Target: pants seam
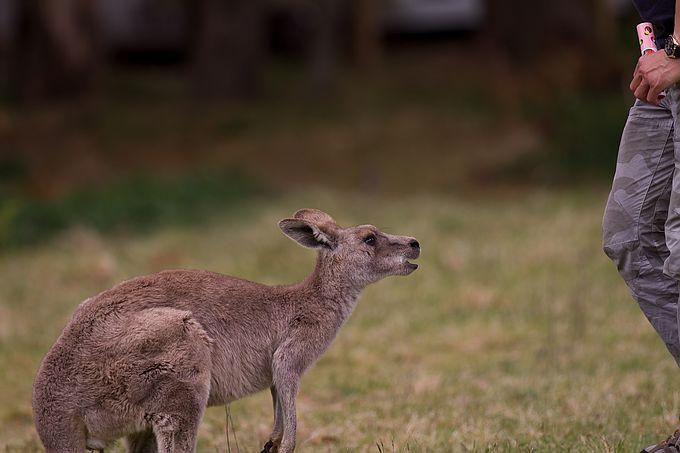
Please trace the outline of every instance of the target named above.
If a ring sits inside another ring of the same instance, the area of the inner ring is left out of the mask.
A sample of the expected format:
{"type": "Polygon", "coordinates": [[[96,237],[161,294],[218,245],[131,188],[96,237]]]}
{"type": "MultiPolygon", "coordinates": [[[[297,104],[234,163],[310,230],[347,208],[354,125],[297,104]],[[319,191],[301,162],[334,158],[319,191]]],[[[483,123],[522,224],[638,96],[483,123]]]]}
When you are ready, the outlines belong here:
{"type": "MultiPolygon", "coordinates": [[[[650,189],[652,185],[652,181],[654,180],[654,176],[658,173],[658,169],[666,148],[666,147],[674,132],[674,128],[670,128],[667,138],[663,145],[662,150],[657,161],[649,183],[645,191],[645,194],[639,211],[637,214],[635,221],[635,232],[637,241],[641,243],[640,234],[640,221],[644,207],[648,199],[650,189]]],[[[656,212],[656,207],[658,200],[654,205],[654,212],[656,212]]],[[[645,257],[648,259],[647,253],[643,249],[643,253],[645,253],[645,257]]],[[[671,173],[671,177],[669,179],[673,178],[673,173],[671,173]]],[[[675,155],[674,158],[675,161],[675,155]]]]}
{"type": "MultiPolygon", "coordinates": [[[[670,186],[672,186],[673,176],[674,178],[674,172],[671,172],[667,178],[662,190],[661,193],[664,193],[666,189],[670,186]]],[[[654,232],[653,227],[654,226],[653,221],[656,217],[658,210],[659,202],[661,199],[661,197],[659,197],[654,205],[654,208],[652,214],[652,228],[648,231],[650,231],[654,232]]],[[[664,230],[665,232],[665,227],[664,230]]]]}

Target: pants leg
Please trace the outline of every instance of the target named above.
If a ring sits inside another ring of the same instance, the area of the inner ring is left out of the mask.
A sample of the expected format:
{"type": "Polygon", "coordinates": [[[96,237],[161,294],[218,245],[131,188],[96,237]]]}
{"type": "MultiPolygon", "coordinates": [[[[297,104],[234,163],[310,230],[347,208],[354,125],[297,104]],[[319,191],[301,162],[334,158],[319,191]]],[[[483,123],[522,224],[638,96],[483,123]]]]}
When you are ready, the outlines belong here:
{"type": "MultiPolygon", "coordinates": [[[[674,156],[674,122],[668,98],[659,107],[637,101],[631,109],[622,135],[614,180],[607,204],[603,222],[603,244],[605,252],[615,263],[621,275],[629,287],[634,298],[677,362],[680,367],[680,339],[678,329],[678,301],[679,293],[678,280],[664,273],[664,264],[670,254],[665,235],[671,202],[674,170],[676,160],[674,156]]],[[[677,215],[678,228],[678,262],[680,270],[680,208],[677,215]]],[[[677,185],[678,192],[676,206],[680,207],[680,170],[677,185]]]]}
{"type": "MultiPolygon", "coordinates": [[[[680,170],[675,170],[676,175],[673,179],[669,205],[668,217],[665,226],[665,232],[667,245],[669,249],[669,253],[664,263],[664,273],[672,278],[680,279],[680,170]]],[[[680,168],[680,122],[680,102],[678,88],[674,88],[667,90],[667,95],[670,99],[671,111],[675,126],[674,140],[675,142],[675,168],[680,168]]]]}

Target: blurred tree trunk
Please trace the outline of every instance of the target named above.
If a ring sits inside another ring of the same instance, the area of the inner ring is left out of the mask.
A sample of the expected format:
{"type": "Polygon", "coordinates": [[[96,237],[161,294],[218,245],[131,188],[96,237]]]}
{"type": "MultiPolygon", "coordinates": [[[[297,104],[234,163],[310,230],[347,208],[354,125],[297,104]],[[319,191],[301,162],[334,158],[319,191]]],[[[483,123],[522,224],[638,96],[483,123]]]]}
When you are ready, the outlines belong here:
{"type": "Polygon", "coordinates": [[[352,49],[355,63],[361,67],[368,67],[375,66],[380,60],[382,53],[382,26],[380,18],[380,14],[384,5],[382,0],[352,0],[351,9],[352,9],[351,16],[353,27],[352,49]]]}
{"type": "Polygon", "coordinates": [[[334,86],[337,78],[339,53],[339,31],[340,19],[342,15],[344,0],[314,0],[309,2],[310,20],[312,29],[311,34],[309,53],[312,85],[317,92],[325,92],[334,86]]]}
{"type": "Polygon", "coordinates": [[[50,98],[78,95],[87,92],[94,82],[98,72],[100,55],[97,34],[97,23],[94,3],[90,0],[19,0],[16,5],[17,26],[14,33],[12,49],[14,66],[11,71],[11,89],[18,98],[27,101],[34,101],[50,98]]]}
{"type": "Polygon", "coordinates": [[[599,86],[608,84],[618,77],[619,64],[614,41],[615,18],[606,0],[523,0],[510,2],[506,0],[487,0],[488,16],[485,38],[486,49],[490,54],[504,58],[512,67],[532,70],[538,67],[542,70],[567,71],[577,71],[581,73],[580,79],[586,84],[599,86]]]}
{"type": "Polygon", "coordinates": [[[200,97],[208,99],[238,99],[251,98],[258,94],[261,83],[262,69],[265,56],[265,31],[264,0],[195,0],[188,3],[192,17],[193,53],[192,76],[195,93],[200,97]]]}

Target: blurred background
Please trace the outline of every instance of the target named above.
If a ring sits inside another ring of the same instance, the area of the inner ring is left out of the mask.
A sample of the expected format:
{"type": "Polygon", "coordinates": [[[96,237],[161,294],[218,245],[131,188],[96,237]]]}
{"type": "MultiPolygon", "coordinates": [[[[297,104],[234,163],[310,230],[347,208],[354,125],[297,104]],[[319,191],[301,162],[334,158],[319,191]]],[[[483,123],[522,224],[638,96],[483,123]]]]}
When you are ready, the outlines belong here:
{"type": "MultiPolygon", "coordinates": [[[[639,53],[635,31],[639,17],[628,0],[31,0],[0,0],[0,401],[0,450],[41,451],[31,421],[30,388],[37,366],[80,301],[134,275],[179,267],[203,268],[273,284],[297,281],[310,271],[314,257],[283,238],[275,223],[303,206],[326,210],[342,224],[373,223],[389,232],[417,236],[423,246],[422,268],[409,279],[392,279],[370,288],[337,342],[302,383],[300,451],[630,451],[663,436],[678,417],[677,369],[600,249],[600,220],[614,168],[620,134],[633,98],[626,88],[639,53]]],[[[252,451],[267,439],[270,419],[268,396],[258,395],[232,407],[242,449],[252,451]]],[[[198,450],[225,451],[223,408],[207,411],[198,450]]]]}
{"type": "MultiPolygon", "coordinates": [[[[313,185],[380,192],[484,190],[505,185],[552,185],[598,179],[605,182],[610,176],[625,109],[632,99],[625,90],[636,57],[635,12],[628,0],[538,1],[507,2],[500,0],[201,0],[0,0],[0,79],[2,83],[0,111],[0,243],[7,245],[34,243],[78,222],[109,229],[131,222],[141,225],[181,220],[195,205],[163,191],[162,201],[150,195],[154,184],[177,186],[183,180],[202,173],[199,191],[281,190],[313,185]],[[97,193],[131,183],[150,198],[109,206],[119,212],[91,212],[97,193]],[[173,220],[160,204],[175,204],[173,220]],[[222,178],[219,172],[236,173],[240,179],[222,178]],[[140,212],[130,212],[141,203],[150,204],[140,212]]],[[[221,196],[208,197],[219,203],[232,203],[221,196]]]]}

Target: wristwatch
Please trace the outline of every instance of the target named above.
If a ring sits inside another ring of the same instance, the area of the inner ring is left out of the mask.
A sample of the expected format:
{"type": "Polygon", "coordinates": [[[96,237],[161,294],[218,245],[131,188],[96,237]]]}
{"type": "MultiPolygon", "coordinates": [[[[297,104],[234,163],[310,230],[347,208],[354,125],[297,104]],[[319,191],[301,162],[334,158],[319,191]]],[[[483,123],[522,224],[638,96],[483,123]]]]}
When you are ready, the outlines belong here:
{"type": "Polygon", "coordinates": [[[666,41],[664,50],[668,57],[673,59],[680,58],[680,43],[676,39],[674,35],[670,35],[666,41]]]}

